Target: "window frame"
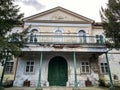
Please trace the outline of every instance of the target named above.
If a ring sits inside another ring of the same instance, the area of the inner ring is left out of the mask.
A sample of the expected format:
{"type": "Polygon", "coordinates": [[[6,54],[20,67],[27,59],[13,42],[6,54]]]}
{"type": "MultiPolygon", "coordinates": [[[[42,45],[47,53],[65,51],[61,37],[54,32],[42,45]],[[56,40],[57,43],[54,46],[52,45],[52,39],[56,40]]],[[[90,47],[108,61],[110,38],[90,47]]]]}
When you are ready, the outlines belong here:
{"type": "Polygon", "coordinates": [[[38,42],[39,39],[38,38],[39,33],[38,29],[33,29],[28,33],[30,33],[29,36],[29,41],[30,43],[34,43],[38,42]]]}
{"type": "Polygon", "coordinates": [[[6,63],[5,74],[13,74],[14,70],[13,72],[14,66],[14,61],[7,61],[6,63]],[[8,63],[9,63],[9,64],[8,65],[8,63]],[[11,63],[13,64],[10,64],[11,63]]]}
{"type": "Polygon", "coordinates": [[[108,64],[105,62],[101,62],[100,65],[100,72],[103,74],[108,74],[108,64]],[[102,64],[104,65],[101,65],[102,64]]]}
{"type": "Polygon", "coordinates": [[[63,31],[62,30],[58,28],[58,29],[55,30],[55,37],[54,38],[55,42],[63,42],[63,31]]]}
{"type": "Polygon", "coordinates": [[[86,34],[85,30],[79,30],[78,33],[78,42],[84,44],[82,43],[87,43],[86,40],[86,34]]]}
{"type": "Polygon", "coordinates": [[[25,63],[25,69],[24,70],[25,74],[31,74],[35,73],[35,60],[27,60],[25,63]],[[27,67],[27,62],[32,63],[30,62],[34,62],[34,65],[30,65],[29,66],[29,71],[28,72],[26,71],[27,67]],[[33,71],[32,72],[30,71],[31,67],[32,66],[33,66],[33,71]]]}
{"type": "Polygon", "coordinates": [[[80,68],[81,74],[90,74],[91,72],[90,62],[88,61],[81,61],[80,64],[80,68]],[[84,66],[85,70],[83,73],[83,66],[84,66]],[[87,66],[89,71],[87,73],[87,66]],[[85,65],[83,65],[81,64],[84,63],[86,64],[85,65]],[[87,65],[86,65],[87,62],[89,64],[87,65]]]}

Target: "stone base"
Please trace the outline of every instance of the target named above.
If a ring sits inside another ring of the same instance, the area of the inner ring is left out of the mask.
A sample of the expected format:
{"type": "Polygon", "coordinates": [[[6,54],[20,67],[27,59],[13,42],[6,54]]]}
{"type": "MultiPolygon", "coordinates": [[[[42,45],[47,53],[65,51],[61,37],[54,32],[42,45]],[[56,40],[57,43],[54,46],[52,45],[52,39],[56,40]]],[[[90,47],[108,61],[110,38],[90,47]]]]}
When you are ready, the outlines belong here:
{"type": "Polygon", "coordinates": [[[43,90],[42,87],[38,87],[34,90],[43,90]]]}
{"type": "Polygon", "coordinates": [[[77,87],[74,87],[73,90],[81,90],[77,87]]]}

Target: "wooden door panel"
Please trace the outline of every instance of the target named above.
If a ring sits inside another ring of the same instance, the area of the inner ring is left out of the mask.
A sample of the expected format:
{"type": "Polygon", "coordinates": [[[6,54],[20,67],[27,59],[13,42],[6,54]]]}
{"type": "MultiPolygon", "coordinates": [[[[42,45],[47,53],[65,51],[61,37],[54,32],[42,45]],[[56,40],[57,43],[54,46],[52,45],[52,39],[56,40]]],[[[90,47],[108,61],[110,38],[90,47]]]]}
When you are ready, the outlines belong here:
{"type": "Polygon", "coordinates": [[[68,78],[67,74],[68,76],[67,71],[67,63],[65,59],[60,57],[55,57],[57,58],[53,58],[49,63],[49,67],[48,71],[49,69],[48,74],[48,79],[50,86],[65,86],[68,79],[68,78]]]}

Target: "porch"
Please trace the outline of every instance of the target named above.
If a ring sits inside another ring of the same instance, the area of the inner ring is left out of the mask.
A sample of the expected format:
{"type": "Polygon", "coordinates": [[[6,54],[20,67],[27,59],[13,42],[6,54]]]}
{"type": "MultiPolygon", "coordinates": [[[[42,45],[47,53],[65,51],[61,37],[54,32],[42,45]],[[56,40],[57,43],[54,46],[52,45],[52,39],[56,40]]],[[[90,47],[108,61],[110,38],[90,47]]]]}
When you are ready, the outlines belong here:
{"type": "Polygon", "coordinates": [[[68,87],[70,86],[74,87],[75,84],[79,86],[77,87],[86,87],[85,83],[88,78],[90,80],[90,84],[87,86],[97,85],[98,83],[99,78],[98,73],[99,72],[98,67],[98,57],[100,54],[100,52],[75,52],[77,53],[71,52],[41,52],[43,53],[36,51],[36,52],[31,51],[27,51],[23,53],[23,55],[19,59],[17,72],[16,77],[14,82],[14,86],[20,86],[18,87],[24,86],[23,84],[25,80],[29,80],[30,82],[30,87],[34,87],[38,85],[43,86],[41,87],[50,86],[64,86],[68,87]],[[29,63],[30,65],[30,66],[28,65],[29,63]],[[39,84],[38,82],[39,80],[39,84]],[[24,72],[21,72],[22,71],[24,72]]]}
{"type": "MultiPolygon", "coordinates": [[[[73,90],[73,87],[44,87],[43,90],[73,90]]],[[[36,90],[36,88],[32,87],[13,87],[9,88],[5,88],[5,90],[36,90]]],[[[90,87],[80,88],[80,90],[110,90],[108,88],[95,86],[94,87],[90,87]]]]}

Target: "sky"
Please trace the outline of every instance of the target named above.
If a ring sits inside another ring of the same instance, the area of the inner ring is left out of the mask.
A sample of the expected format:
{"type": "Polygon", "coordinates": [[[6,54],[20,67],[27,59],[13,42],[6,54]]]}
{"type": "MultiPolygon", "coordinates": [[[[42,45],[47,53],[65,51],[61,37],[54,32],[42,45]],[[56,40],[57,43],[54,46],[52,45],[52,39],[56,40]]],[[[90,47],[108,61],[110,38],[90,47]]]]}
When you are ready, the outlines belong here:
{"type": "Polygon", "coordinates": [[[84,16],[91,19],[95,20],[97,22],[101,22],[100,13],[99,13],[101,9],[101,7],[106,8],[106,7],[108,0],[15,0],[15,4],[18,5],[19,5],[20,9],[20,12],[24,13],[24,17],[26,17],[42,12],[58,6],[60,6],[71,11],[84,16]]]}

